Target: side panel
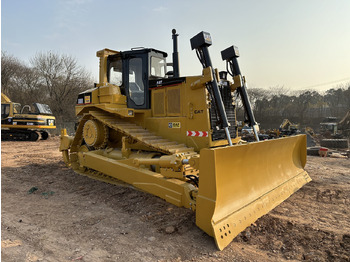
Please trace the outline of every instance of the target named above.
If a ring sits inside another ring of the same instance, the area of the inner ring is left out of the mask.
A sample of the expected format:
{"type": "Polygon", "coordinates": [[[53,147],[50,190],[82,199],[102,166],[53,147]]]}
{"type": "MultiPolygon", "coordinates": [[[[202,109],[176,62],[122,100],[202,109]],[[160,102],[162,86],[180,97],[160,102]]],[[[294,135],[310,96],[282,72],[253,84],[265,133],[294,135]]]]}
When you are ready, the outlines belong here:
{"type": "Polygon", "coordinates": [[[158,135],[185,144],[189,147],[193,147],[197,152],[202,148],[209,148],[211,141],[211,135],[209,115],[209,110],[207,102],[207,93],[205,87],[194,89],[191,88],[191,84],[201,78],[199,77],[188,77],[185,81],[179,84],[158,87],[151,90],[152,94],[152,118],[146,118],[145,127],[158,135]]]}

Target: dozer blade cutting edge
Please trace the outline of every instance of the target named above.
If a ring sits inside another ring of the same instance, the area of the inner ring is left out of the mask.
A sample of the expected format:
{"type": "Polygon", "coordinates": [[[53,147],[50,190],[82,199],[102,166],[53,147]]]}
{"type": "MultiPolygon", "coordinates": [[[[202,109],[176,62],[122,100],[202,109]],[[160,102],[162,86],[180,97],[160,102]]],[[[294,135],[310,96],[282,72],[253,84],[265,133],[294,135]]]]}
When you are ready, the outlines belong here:
{"type": "Polygon", "coordinates": [[[291,137],[220,148],[204,149],[200,150],[200,181],[196,211],[196,225],[209,234],[214,237],[218,248],[222,250],[242,231],[257,219],[271,210],[286,199],[305,184],[312,180],[303,169],[306,163],[306,137],[301,135],[291,137]]]}

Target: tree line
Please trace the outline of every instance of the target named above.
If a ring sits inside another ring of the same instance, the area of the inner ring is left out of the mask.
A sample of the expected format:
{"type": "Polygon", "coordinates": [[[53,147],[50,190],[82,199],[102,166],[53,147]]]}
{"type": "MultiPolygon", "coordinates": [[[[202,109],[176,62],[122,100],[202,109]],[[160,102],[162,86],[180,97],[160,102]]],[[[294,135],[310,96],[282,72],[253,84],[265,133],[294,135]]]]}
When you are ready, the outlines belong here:
{"type": "MultiPolygon", "coordinates": [[[[29,60],[29,64],[24,63],[17,58],[2,51],[1,56],[1,86],[2,90],[12,101],[20,103],[23,105],[37,102],[49,105],[57,120],[57,132],[69,122],[71,126],[76,120],[74,107],[78,93],[90,88],[94,85],[91,74],[78,64],[77,60],[73,57],[52,52],[42,53],[37,53],[34,57],[29,60]]],[[[339,121],[343,117],[350,108],[350,82],[348,84],[337,86],[322,93],[313,90],[291,91],[283,87],[277,86],[269,89],[253,88],[248,89],[250,100],[256,119],[260,124],[262,129],[278,128],[281,122],[286,118],[295,123],[300,123],[301,126],[309,126],[317,130],[320,123],[325,117],[330,116],[338,117],[339,121]]],[[[238,118],[243,119],[244,110],[238,102],[238,118]]]]}
{"type": "Polygon", "coordinates": [[[84,68],[80,66],[75,58],[71,56],[59,54],[51,52],[43,53],[38,53],[30,59],[29,64],[25,63],[12,55],[2,52],[1,55],[1,86],[2,92],[6,94],[13,102],[17,102],[23,105],[30,104],[37,102],[49,105],[56,119],[58,133],[61,128],[70,123],[70,127],[76,120],[74,107],[78,93],[93,86],[93,82],[91,74],[87,72],[84,68]]]}
{"type": "MultiPolygon", "coordinates": [[[[294,123],[299,123],[303,127],[311,127],[316,130],[319,129],[320,123],[327,117],[337,117],[339,122],[346,114],[350,107],[350,83],[339,85],[321,93],[315,90],[307,90],[291,91],[283,87],[274,87],[269,89],[253,88],[248,90],[251,102],[256,119],[260,124],[262,129],[267,129],[278,128],[284,119],[288,119],[294,123]]],[[[239,107],[238,111],[241,116],[244,114],[243,109],[239,107]]]]}

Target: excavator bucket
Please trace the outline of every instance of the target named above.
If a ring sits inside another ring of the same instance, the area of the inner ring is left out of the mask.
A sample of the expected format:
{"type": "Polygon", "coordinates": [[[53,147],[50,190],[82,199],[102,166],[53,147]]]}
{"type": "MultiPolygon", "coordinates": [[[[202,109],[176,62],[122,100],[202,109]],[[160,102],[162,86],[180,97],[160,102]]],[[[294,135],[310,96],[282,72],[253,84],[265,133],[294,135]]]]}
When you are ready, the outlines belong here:
{"type": "Polygon", "coordinates": [[[215,238],[217,246],[222,251],[233,239],[237,235],[260,217],[267,213],[312,179],[303,169],[306,163],[306,135],[299,135],[290,137],[220,148],[204,149],[200,150],[200,171],[199,190],[197,198],[196,217],[196,224],[207,233],[215,238]]]}

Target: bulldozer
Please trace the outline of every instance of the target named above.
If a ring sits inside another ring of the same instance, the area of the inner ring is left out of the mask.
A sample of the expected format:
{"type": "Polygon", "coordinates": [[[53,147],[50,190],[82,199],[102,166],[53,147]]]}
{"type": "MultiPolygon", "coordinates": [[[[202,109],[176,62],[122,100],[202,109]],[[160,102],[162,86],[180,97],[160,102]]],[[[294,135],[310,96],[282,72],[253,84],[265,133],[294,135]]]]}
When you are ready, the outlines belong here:
{"type": "Polygon", "coordinates": [[[190,40],[192,50],[195,50],[203,68],[202,74],[195,76],[180,76],[177,33],[174,28],[172,32],[173,46],[172,63],[166,63],[167,53],[153,48],[139,48],[123,51],[104,49],[97,52],[99,60],[99,83],[93,88],[80,93],[77,98],[76,115],[80,117],[75,136],[68,136],[65,129],[61,130],[61,142],[60,147],[65,163],[77,173],[108,182],[123,181],[138,189],[155,195],[179,207],[191,208],[195,213],[197,226],[215,239],[218,249],[222,250],[243,230],[286,199],[311,179],[304,169],[306,162],[306,137],[302,135],[263,141],[259,141],[257,124],[249,101],[245,79],[242,75],[238,63],[239,52],[237,47],[231,46],[221,51],[221,56],[227,67],[227,71],[218,72],[212,65],[209,48],[212,43],[211,35],[207,32],[200,32],[190,40]],[[255,141],[250,143],[242,140],[238,135],[235,98],[238,94],[243,103],[247,119],[254,133],[255,141]],[[231,81],[227,79],[228,75],[232,77],[231,81]],[[172,70],[166,71],[171,66],[172,70]]]}
{"type": "Polygon", "coordinates": [[[21,104],[13,102],[9,99],[10,98],[3,93],[1,95],[1,141],[37,141],[40,139],[45,140],[49,138],[49,134],[47,130],[56,128],[56,120],[51,111],[48,105],[39,103],[33,103],[33,106],[27,105],[21,106],[21,104]]]}

